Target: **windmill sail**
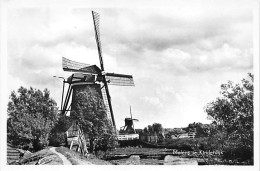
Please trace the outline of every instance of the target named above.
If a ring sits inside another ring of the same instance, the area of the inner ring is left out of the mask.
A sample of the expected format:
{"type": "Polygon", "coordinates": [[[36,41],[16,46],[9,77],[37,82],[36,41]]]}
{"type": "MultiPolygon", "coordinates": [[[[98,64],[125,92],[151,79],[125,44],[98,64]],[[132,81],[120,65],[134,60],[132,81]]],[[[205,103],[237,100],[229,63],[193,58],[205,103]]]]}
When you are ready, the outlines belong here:
{"type": "Polygon", "coordinates": [[[95,65],[91,65],[87,64],[74,61],[71,60],[64,57],[62,57],[62,67],[64,71],[65,71],[82,72],[92,74],[101,74],[101,70],[95,65]]]}
{"type": "MultiPolygon", "coordinates": [[[[104,71],[104,65],[102,55],[102,49],[100,37],[99,24],[99,14],[93,11],[92,12],[93,19],[94,25],[95,35],[98,51],[100,63],[101,71],[104,71]]],[[[109,113],[110,111],[112,121],[114,128],[116,128],[113,112],[111,101],[110,95],[107,82],[106,77],[105,75],[101,76],[103,77],[103,81],[106,95],[109,108],[109,113]]]]}
{"type": "Polygon", "coordinates": [[[93,11],[92,12],[93,20],[94,24],[95,36],[97,45],[98,51],[100,62],[101,70],[104,71],[104,67],[102,55],[102,49],[100,37],[99,24],[99,14],[93,11]]]}
{"type": "Polygon", "coordinates": [[[76,71],[83,70],[83,68],[90,66],[91,66],[91,65],[78,62],[70,60],[64,57],[62,57],[62,67],[64,71],[76,71]]]}
{"type": "Polygon", "coordinates": [[[111,115],[110,107],[109,106],[108,97],[106,93],[106,91],[103,87],[101,90],[101,91],[104,103],[107,114],[108,119],[112,120],[111,115]]]}
{"type": "Polygon", "coordinates": [[[132,75],[117,74],[113,73],[107,73],[106,76],[106,80],[107,80],[109,85],[113,85],[126,86],[134,86],[134,83],[132,75]]]}

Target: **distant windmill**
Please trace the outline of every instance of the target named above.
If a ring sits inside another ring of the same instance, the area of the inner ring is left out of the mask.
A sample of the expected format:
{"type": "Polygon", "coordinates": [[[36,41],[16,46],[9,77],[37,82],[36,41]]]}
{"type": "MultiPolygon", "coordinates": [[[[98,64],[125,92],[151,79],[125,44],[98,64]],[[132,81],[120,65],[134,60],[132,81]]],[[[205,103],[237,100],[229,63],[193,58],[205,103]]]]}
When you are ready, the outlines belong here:
{"type": "Polygon", "coordinates": [[[125,126],[121,127],[120,132],[121,133],[125,134],[123,133],[129,134],[136,133],[135,128],[134,130],[134,125],[133,121],[138,121],[138,119],[134,119],[132,118],[131,105],[130,108],[130,114],[131,118],[125,118],[125,126]]]}
{"type": "MultiPolygon", "coordinates": [[[[132,75],[128,75],[105,72],[103,59],[102,54],[102,49],[100,37],[99,24],[99,14],[93,11],[92,12],[94,24],[95,35],[98,52],[100,64],[100,68],[95,65],[91,65],[73,61],[63,57],[62,60],[62,66],[64,71],[68,71],[75,72],[63,82],[69,84],[69,85],[65,99],[63,105],[61,106],[61,110],[64,115],[68,110],[73,110],[73,107],[71,107],[71,104],[69,105],[71,94],[75,95],[79,90],[83,90],[87,91],[89,88],[98,92],[98,93],[102,93],[102,98],[103,98],[107,113],[107,116],[111,118],[114,129],[116,126],[112,107],[110,94],[109,92],[108,85],[129,86],[134,86],[134,83],[132,75]]],[[[72,96],[72,105],[74,102],[73,95],[72,96]]],[[[63,96],[62,99],[63,102],[63,96]]]]}

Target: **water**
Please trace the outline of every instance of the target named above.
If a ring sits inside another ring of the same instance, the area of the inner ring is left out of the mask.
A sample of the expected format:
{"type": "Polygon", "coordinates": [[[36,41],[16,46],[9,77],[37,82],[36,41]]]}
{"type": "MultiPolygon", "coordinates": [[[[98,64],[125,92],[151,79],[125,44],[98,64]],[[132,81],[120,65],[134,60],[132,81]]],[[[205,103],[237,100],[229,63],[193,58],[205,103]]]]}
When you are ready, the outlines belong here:
{"type": "Polygon", "coordinates": [[[166,157],[165,155],[164,161],[164,165],[198,165],[198,163],[196,159],[188,158],[181,158],[177,156],[175,156],[167,155],[166,157]]]}
{"type": "Polygon", "coordinates": [[[133,155],[129,157],[130,158],[116,160],[112,160],[109,162],[111,162],[118,165],[198,165],[198,163],[196,159],[185,158],[181,158],[177,156],[175,156],[169,155],[165,156],[164,160],[152,159],[141,159],[139,155],[133,155]]]}

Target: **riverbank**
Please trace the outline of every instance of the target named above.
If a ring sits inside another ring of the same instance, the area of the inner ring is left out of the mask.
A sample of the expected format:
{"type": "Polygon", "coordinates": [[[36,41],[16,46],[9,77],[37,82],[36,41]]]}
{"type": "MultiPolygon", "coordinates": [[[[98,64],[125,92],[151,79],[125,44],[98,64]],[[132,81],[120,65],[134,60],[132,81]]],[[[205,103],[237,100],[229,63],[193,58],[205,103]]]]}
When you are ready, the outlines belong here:
{"type": "Polygon", "coordinates": [[[172,149],[160,148],[150,148],[130,147],[126,147],[122,148],[117,148],[107,152],[106,156],[106,160],[107,160],[114,164],[130,164],[128,163],[137,164],[152,164],[159,165],[163,164],[168,163],[175,165],[177,163],[182,164],[180,163],[184,163],[188,164],[191,163],[195,164],[194,163],[193,161],[197,161],[198,166],[199,165],[251,165],[251,163],[250,162],[246,162],[232,161],[222,160],[222,155],[224,154],[220,151],[189,151],[172,149]],[[166,156],[173,156],[168,158],[173,161],[169,162],[165,162],[166,156]]]}
{"type": "Polygon", "coordinates": [[[112,163],[116,165],[198,165],[198,162],[196,158],[182,158],[178,156],[174,156],[173,154],[173,150],[169,149],[148,148],[124,147],[126,148],[119,148],[112,150],[107,154],[108,160],[112,163]]]}
{"type": "Polygon", "coordinates": [[[138,155],[132,155],[128,158],[113,160],[109,161],[115,165],[198,165],[198,163],[196,159],[183,158],[177,157],[179,156],[174,156],[168,155],[163,159],[158,160],[160,159],[148,158],[140,158],[140,156],[138,155]]]}
{"type": "Polygon", "coordinates": [[[243,162],[243,163],[235,161],[222,161],[219,153],[215,152],[195,151],[180,151],[173,149],[149,148],[129,147],[121,148],[117,148],[106,152],[102,152],[103,157],[100,158],[101,155],[96,155],[90,154],[86,157],[79,153],[71,150],[65,147],[50,147],[23,157],[18,161],[11,164],[22,165],[62,165],[66,164],[62,158],[64,157],[73,165],[250,165],[249,163],[243,162]],[[62,155],[63,157],[59,157],[62,155]]]}

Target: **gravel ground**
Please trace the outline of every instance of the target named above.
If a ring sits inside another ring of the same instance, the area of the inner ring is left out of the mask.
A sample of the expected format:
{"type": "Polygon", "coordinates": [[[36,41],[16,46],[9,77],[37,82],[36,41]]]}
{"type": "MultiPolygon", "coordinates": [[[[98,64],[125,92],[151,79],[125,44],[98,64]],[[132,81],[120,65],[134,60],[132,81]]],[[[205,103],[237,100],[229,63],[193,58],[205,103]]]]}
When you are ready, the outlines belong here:
{"type": "Polygon", "coordinates": [[[57,154],[62,161],[63,163],[63,165],[72,165],[70,161],[62,154],[56,151],[55,148],[57,147],[53,147],[49,149],[54,153],[57,154]]]}

